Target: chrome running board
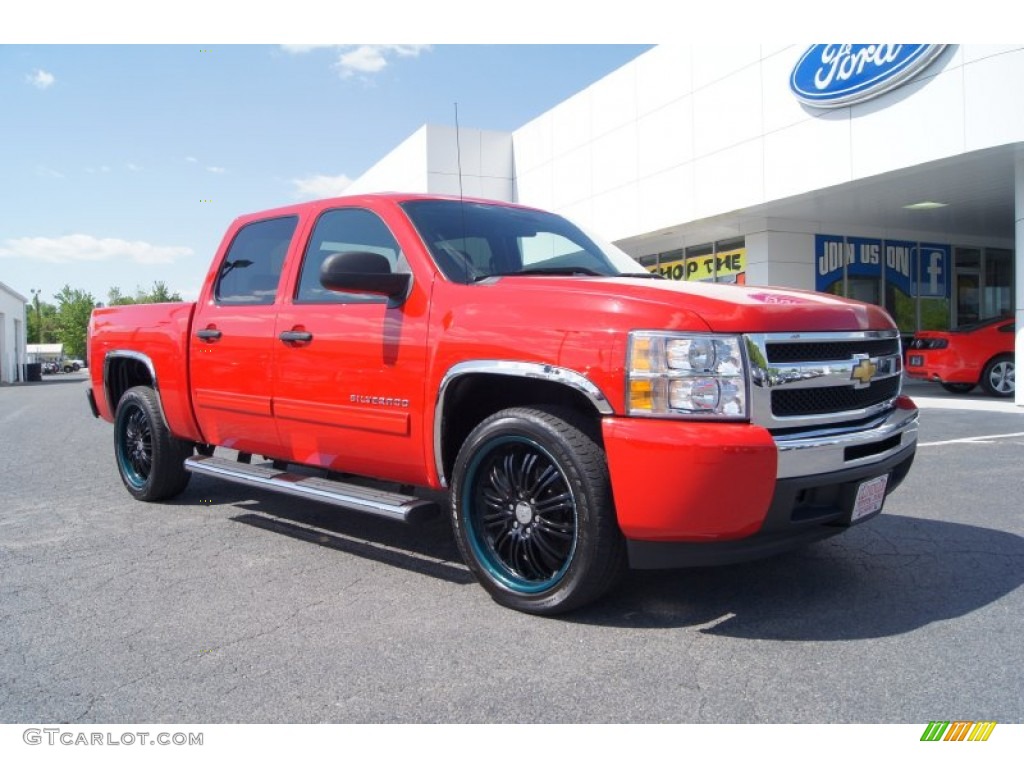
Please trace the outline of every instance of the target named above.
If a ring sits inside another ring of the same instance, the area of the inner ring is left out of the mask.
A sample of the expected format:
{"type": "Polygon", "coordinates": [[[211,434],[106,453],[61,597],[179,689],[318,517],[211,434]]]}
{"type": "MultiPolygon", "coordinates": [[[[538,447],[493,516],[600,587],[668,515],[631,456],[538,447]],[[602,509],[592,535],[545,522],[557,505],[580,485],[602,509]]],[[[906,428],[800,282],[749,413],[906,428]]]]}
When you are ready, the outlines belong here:
{"type": "Polygon", "coordinates": [[[217,457],[194,456],[185,460],[185,469],[195,473],[218,478],[266,490],[304,498],[408,523],[423,522],[439,512],[436,502],[415,497],[297,473],[266,466],[252,465],[217,457]]]}

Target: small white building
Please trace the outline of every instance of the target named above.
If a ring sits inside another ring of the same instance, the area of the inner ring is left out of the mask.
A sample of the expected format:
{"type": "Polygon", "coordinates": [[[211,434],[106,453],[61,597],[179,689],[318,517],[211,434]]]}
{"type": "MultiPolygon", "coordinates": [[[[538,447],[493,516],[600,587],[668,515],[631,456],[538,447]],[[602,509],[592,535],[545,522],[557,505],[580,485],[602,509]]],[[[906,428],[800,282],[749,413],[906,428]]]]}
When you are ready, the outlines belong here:
{"type": "Polygon", "coordinates": [[[59,343],[50,343],[48,344],[28,344],[26,348],[28,363],[46,362],[58,362],[62,361],[64,357],[63,350],[63,344],[59,343]]]}
{"type": "Polygon", "coordinates": [[[26,361],[26,311],[27,299],[0,281],[0,383],[12,383],[23,380],[23,366],[26,361]]]}

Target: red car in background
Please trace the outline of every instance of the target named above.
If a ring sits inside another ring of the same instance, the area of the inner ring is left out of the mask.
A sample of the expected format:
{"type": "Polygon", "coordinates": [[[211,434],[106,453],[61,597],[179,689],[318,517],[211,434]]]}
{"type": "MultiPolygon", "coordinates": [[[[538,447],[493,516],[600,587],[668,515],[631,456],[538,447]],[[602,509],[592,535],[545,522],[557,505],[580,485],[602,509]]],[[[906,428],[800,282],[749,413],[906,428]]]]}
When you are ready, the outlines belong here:
{"type": "Polygon", "coordinates": [[[912,378],[938,382],[948,391],[956,393],[968,393],[979,384],[989,395],[1000,397],[1012,397],[1015,392],[1015,324],[1012,318],[1002,317],[962,326],[950,331],[919,331],[907,349],[905,373],[912,378]]]}

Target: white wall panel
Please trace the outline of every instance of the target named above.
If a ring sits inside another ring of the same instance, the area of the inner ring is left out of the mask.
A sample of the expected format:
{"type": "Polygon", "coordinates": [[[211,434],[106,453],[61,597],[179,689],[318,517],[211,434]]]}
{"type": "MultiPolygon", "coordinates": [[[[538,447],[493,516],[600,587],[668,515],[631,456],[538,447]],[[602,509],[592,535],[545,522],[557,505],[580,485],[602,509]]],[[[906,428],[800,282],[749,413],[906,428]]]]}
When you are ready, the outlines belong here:
{"type": "Polygon", "coordinates": [[[627,65],[610,74],[590,87],[593,107],[591,133],[595,138],[635,121],[637,113],[636,69],[627,65]]]}
{"type": "Polygon", "coordinates": [[[603,235],[604,229],[594,215],[594,201],[592,197],[564,206],[559,209],[559,213],[587,228],[603,235]]]}
{"type": "Polygon", "coordinates": [[[761,60],[761,47],[759,43],[730,42],[726,45],[719,41],[715,45],[695,46],[693,50],[693,89],[697,91],[746,69],[756,69],[755,65],[761,60]]]}
{"type": "Polygon", "coordinates": [[[638,175],[637,125],[634,121],[599,137],[592,144],[593,170],[593,194],[600,194],[627,184],[636,182],[638,175]]]}
{"type": "Polygon", "coordinates": [[[964,83],[965,147],[967,151],[1001,145],[1024,140],[1024,85],[1020,81],[1020,73],[1024,72],[1024,50],[1018,49],[1011,52],[985,58],[964,66],[964,83]]]}
{"type": "Polygon", "coordinates": [[[693,105],[691,97],[683,97],[641,117],[637,124],[638,160],[638,174],[640,178],[661,173],[666,169],[681,165],[693,159],[693,105]]]}
{"type": "Polygon", "coordinates": [[[515,201],[524,203],[542,208],[549,209],[554,207],[553,180],[553,167],[550,162],[540,167],[525,173],[517,175],[515,182],[515,201]]]}
{"type": "Polygon", "coordinates": [[[747,283],[754,285],[778,285],[813,290],[815,286],[814,258],[814,235],[809,233],[764,231],[746,235],[745,239],[747,250],[747,283]]]}
{"type": "Polygon", "coordinates": [[[480,145],[480,174],[484,177],[494,177],[511,179],[515,173],[513,154],[512,135],[505,132],[479,131],[480,145]]]}
{"type": "Polygon", "coordinates": [[[428,167],[427,144],[428,126],[423,126],[353,182],[346,190],[346,194],[388,191],[428,192],[428,167]]]}
{"type": "Polygon", "coordinates": [[[749,66],[718,81],[709,87],[695,91],[693,98],[694,122],[693,136],[695,157],[699,158],[762,135],[762,123],[760,91],[761,83],[759,66],[749,66]]]}
{"type": "Polygon", "coordinates": [[[461,194],[470,197],[483,197],[506,200],[511,200],[513,167],[512,158],[511,134],[467,128],[459,128],[457,145],[455,127],[445,126],[427,126],[426,165],[429,170],[427,191],[442,194],[460,194],[460,162],[461,166],[461,194]]]}
{"type": "Polygon", "coordinates": [[[553,156],[552,140],[553,118],[551,112],[548,112],[513,133],[513,146],[515,170],[520,174],[531,171],[541,165],[550,162],[553,156]]]}
{"type": "Polygon", "coordinates": [[[992,45],[964,44],[956,47],[959,54],[958,65],[969,64],[1013,51],[1019,51],[1024,48],[1024,45],[1018,43],[1014,44],[992,45]]]}
{"type": "Polygon", "coordinates": [[[763,161],[763,140],[759,138],[706,157],[699,157],[694,162],[694,182],[695,218],[703,218],[742,208],[762,202],[764,194],[763,161]]]}
{"type": "Polygon", "coordinates": [[[575,95],[556,107],[552,112],[552,155],[557,158],[575,150],[592,140],[592,123],[591,92],[587,90],[575,95]]]}
{"type": "MultiPolygon", "coordinates": [[[[431,194],[450,195],[456,196],[460,195],[460,180],[457,174],[441,173],[430,172],[428,176],[428,190],[431,194]]],[[[479,177],[462,177],[461,194],[467,197],[480,197],[479,177]]]]}
{"type": "Polygon", "coordinates": [[[556,157],[552,164],[553,176],[553,199],[557,208],[568,204],[575,203],[592,195],[592,184],[593,162],[590,144],[556,157]]]}
{"type": "Polygon", "coordinates": [[[695,219],[694,192],[694,170],[691,163],[671,168],[659,174],[645,178],[640,182],[638,190],[639,203],[637,232],[652,232],[695,219]]]}
{"type": "Polygon", "coordinates": [[[660,45],[637,58],[633,63],[637,74],[637,106],[639,115],[643,116],[681,98],[690,94],[693,90],[692,79],[692,50],[689,46],[671,45],[660,45]]]}
{"type": "Polygon", "coordinates": [[[498,200],[506,202],[514,202],[513,184],[512,179],[508,178],[492,177],[485,176],[480,178],[480,196],[487,199],[498,200]]]}
{"type": "Polygon", "coordinates": [[[779,52],[763,60],[761,65],[762,109],[762,125],[766,134],[812,119],[816,116],[825,114],[828,110],[811,108],[803,105],[796,99],[789,86],[789,80],[794,66],[806,47],[792,47],[779,52]]]}
{"type": "Polygon", "coordinates": [[[451,126],[429,125],[427,136],[427,150],[428,166],[431,172],[458,173],[460,165],[463,175],[479,176],[481,172],[481,159],[480,130],[470,128],[460,128],[457,137],[455,128],[451,126]]]}
{"type": "Polygon", "coordinates": [[[805,51],[807,46],[788,43],[760,43],[761,59],[767,59],[785,51],[791,51],[794,63],[800,52],[805,51]]]}
{"type": "Polygon", "coordinates": [[[639,221],[639,198],[636,183],[593,196],[592,220],[587,224],[607,240],[613,240],[626,237],[638,231],[639,221]]]}
{"type": "Polygon", "coordinates": [[[862,178],[958,154],[964,150],[964,129],[959,110],[964,98],[963,79],[960,71],[954,69],[915,81],[869,101],[850,107],[851,121],[851,153],[853,178],[862,178]]]}
{"type": "Polygon", "coordinates": [[[846,120],[808,120],[768,134],[764,137],[764,197],[766,201],[784,198],[848,181],[851,174],[850,126],[846,120]]]}

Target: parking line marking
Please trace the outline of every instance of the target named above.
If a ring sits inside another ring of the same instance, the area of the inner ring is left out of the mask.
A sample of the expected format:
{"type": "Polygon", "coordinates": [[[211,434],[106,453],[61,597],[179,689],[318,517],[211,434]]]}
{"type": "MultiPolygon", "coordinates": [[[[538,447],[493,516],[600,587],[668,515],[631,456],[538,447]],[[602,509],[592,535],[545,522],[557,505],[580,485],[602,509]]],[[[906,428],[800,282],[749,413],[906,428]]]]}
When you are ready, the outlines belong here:
{"type": "Polygon", "coordinates": [[[1024,437],[1024,432],[1012,433],[996,435],[987,435],[972,437],[925,443],[918,443],[918,447],[927,447],[945,445],[960,443],[982,443],[1007,438],[1024,437]]]}

